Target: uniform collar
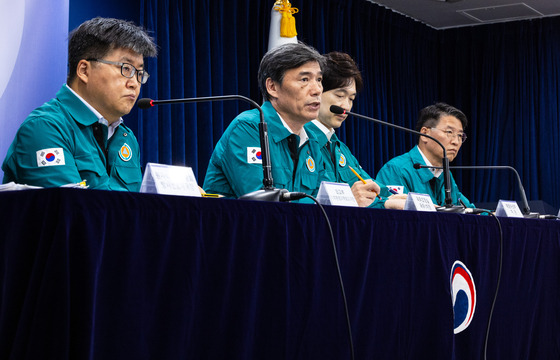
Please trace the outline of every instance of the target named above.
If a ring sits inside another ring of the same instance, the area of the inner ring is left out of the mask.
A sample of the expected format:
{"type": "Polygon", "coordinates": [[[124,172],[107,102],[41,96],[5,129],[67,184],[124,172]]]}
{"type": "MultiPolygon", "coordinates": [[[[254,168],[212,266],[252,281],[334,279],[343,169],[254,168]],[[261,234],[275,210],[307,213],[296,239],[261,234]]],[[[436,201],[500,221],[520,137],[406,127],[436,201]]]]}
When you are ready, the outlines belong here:
{"type": "Polygon", "coordinates": [[[315,119],[316,120],[312,120],[312,123],[317,126],[326,137],[328,141],[332,141],[331,140],[335,132],[334,129],[329,129],[323,124],[319,121],[315,119]]]}
{"type": "MultiPolygon", "coordinates": [[[[280,142],[288,137],[293,134],[294,134],[277,112],[274,108],[271,103],[267,101],[262,106],[263,111],[265,115],[265,119],[270,130],[269,133],[269,137],[276,143],[280,142]]],[[[300,133],[295,135],[299,136],[300,140],[299,147],[303,146],[309,139],[308,135],[303,126],[300,133]]]]}
{"type": "Polygon", "coordinates": [[[305,127],[307,131],[310,136],[311,137],[316,140],[320,148],[324,147],[328,142],[329,141],[328,139],[318,126],[313,122],[315,121],[312,121],[305,125],[305,127]]]}
{"type": "Polygon", "coordinates": [[[79,123],[86,126],[90,126],[97,122],[104,124],[113,130],[123,122],[122,118],[115,122],[109,126],[108,121],[94,108],[72,89],[68,85],[64,84],[56,96],[68,109],[73,118],[79,123]],[[90,111],[86,111],[87,108],[90,111]]]}
{"type": "Polygon", "coordinates": [[[99,121],[97,116],[86,105],[70,88],[65,85],[64,84],[56,95],[56,97],[66,108],[74,120],[80,124],[86,126],[90,126],[99,121]]]}
{"type": "MultiPolygon", "coordinates": [[[[411,161],[412,159],[412,164],[418,163],[426,165],[428,165],[422,155],[418,146],[416,146],[410,151],[411,161]]],[[[417,171],[420,178],[423,183],[428,183],[433,177],[434,179],[434,174],[430,171],[431,170],[426,168],[422,168],[420,169],[415,169],[412,171],[417,171]]]]}
{"type": "MultiPolygon", "coordinates": [[[[434,177],[439,178],[439,176],[443,173],[443,169],[427,169],[432,173],[434,177]]],[[[431,163],[422,151],[418,147],[418,150],[424,161],[426,166],[434,166],[431,163]]]]}

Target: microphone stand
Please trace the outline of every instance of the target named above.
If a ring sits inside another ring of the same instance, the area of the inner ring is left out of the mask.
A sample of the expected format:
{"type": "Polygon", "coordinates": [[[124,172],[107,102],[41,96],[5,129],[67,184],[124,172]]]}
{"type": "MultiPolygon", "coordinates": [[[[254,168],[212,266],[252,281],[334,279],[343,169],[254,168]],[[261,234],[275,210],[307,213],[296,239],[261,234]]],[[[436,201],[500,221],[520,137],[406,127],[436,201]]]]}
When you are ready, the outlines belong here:
{"type": "Polygon", "coordinates": [[[259,137],[261,148],[263,172],[263,189],[252,192],[239,197],[239,199],[265,201],[279,201],[290,200],[289,196],[284,195],[290,193],[285,189],[274,189],[272,176],[267,123],[265,122],[263,110],[256,102],[249,98],[239,95],[225,95],[223,96],[215,96],[192,98],[161,100],[155,100],[143,98],[138,101],[138,107],[144,109],[152,107],[156,105],[163,104],[193,103],[202,102],[222,101],[235,100],[240,100],[248,102],[260,111],[259,137]]]}
{"type": "Polygon", "coordinates": [[[410,129],[397,125],[351,112],[335,105],[331,105],[330,111],[336,114],[348,114],[386,126],[407,132],[426,137],[434,141],[442,148],[443,152],[442,164],[444,179],[445,203],[443,207],[439,207],[437,211],[452,212],[461,212],[465,209],[461,206],[454,206],[451,197],[451,185],[449,165],[449,161],[446,150],[442,143],[432,136],[410,129]]]}
{"type": "Polygon", "coordinates": [[[538,217],[539,213],[531,213],[527,198],[519,175],[515,168],[508,166],[455,166],[452,168],[457,169],[507,169],[512,170],[515,174],[518,184],[519,192],[521,197],[522,207],[522,213],[527,217],[538,217]],[[531,216],[534,214],[536,216],[531,216]]]}
{"type": "Polygon", "coordinates": [[[515,168],[508,166],[455,166],[451,168],[458,169],[507,169],[512,170],[515,174],[518,184],[519,191],[521,198],[522,208],[522,212],[525,218],[539,218],[540,214],[536,212],[531,212],[526,195],[525,191],[523,186],[519,175],[515,168]]]}
{"type": "MultiPolygon", "coordinates": [[[[535,212],[531,212],[526,195],[525,191],[523,186],[519,175],[515,168],[508,166],[452,166],[451,169],[455,169],[488,170],[504,170],[502,169],[512,170],[515,174],[518,185],[519,192],[521,197],[522,208],[521,210],[525,218],[539,218],[540,214],[535,212]]],[[[414,167],[418,169],[422,168],[426,168],[441,169],[441,167],[429,166],[418,164],[414,164],[414,167]]]]}

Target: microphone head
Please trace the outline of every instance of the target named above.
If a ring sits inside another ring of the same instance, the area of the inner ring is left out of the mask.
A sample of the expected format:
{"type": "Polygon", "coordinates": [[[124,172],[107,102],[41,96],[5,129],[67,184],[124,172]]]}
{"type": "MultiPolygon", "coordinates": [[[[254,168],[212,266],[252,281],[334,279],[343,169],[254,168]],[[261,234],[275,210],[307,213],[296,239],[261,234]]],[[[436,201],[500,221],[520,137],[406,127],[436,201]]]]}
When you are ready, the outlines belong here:
{"type": "Polygon", "coordinates": [[[414,169],[420,169],[421,168],[421,164],[417,163],[416,163],[414,164],[413,165],[414,169]]]}
{"type": "Polygon", "coordinates": [[[154,106],[153,101],[152,99],[148,98],[141,98],[143,99],[138,100],[137,104],[140,109],[146,109],[154,106]]]}
{"type": "Polygon", "coordinates": [[[332,113],[337,114],[344,114],[347,112],[343,108],[335,105],[331,105],[330,110],[332,113]]]}

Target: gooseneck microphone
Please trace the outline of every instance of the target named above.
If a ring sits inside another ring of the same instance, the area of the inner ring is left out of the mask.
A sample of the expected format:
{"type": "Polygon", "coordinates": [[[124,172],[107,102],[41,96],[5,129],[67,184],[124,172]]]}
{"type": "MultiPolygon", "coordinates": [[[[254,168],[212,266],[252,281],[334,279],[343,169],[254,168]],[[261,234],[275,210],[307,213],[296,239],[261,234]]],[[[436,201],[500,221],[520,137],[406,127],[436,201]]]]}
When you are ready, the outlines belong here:
{"type": "Polygon", "coordinates": [[[346,114],[351,115],[386,126],[428,138],[434,141],[442,148],[443,152],[442,165],[443,163],[444,177],[445,203],[443,211],[462,211],[464,208],[460,206],[454,207],[451,197],[451,185],[449,167],[449,161],[446,150],[442,143],[432,136],[414,130],[390,123],[373,118],[347,111],[341,107],[334,105],[330,107],[330,112],[337,114],[346,114]]]}
{"type": "Polygon", "coordinates": [[[155,100],[148,98],[143,98],[138,101],[138,108],[143,109],[151,108],[156,105],[165,104],[191,103],[236,100],[241,100],[249,103],[260,111],[259,137],[261,149],[263,172],[263,189],[246,194],[240,197],[240,199],[267,201],[288,201],[301,198],[304,196],[298,196],[299,193],[290,193],[285,189],[278,189],[274,188],[271,170],[271,164],[269,146],[268,129],[264,117],[264,113],[261,107],[253,100],[244,96],[238,95],[225,95],[221,96],[214,96],[191,98],[160,100],[155,100]]]}
{"type": "MultiPolygon", "coordinates": [[[[485,170],[503,170],[505,169],[513,171],[516,177],[519,191],[521,198],[522,207],[521,211],[525,217],[539,217],[539,213],[531,213],[530,209],[524,188],[519,175],[515,168],[508,166],[453,166],[449,169],[462,169],[485,170]]],[[[425,168],[436,169],[441,169],[441,167],[423,165],[418,163],[413,165],[415,169],[425,168]]]]}

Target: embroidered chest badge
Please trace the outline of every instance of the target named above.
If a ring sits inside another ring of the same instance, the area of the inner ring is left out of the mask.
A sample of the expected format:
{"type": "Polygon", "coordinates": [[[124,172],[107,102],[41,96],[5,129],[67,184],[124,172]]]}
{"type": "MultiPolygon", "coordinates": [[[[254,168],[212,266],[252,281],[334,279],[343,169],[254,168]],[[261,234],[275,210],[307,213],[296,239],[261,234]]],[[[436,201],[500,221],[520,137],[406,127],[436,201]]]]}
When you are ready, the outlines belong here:
{"type": "Polygon", "coordinates": [[[130,147],[128,144],[124,143],[120,149],[119,152],[119,157],[124,161],[129,161],[132,157],[132,152],[130,147]]]}
{"type": "Polygon", "coordinates": [[[309,156],[306,161],[306,165],[307,167],[310,172],[315,172],[315,163],[312,157],[310,156],[309,156]]]}
{"type": "Polygon", "coordinates": [[[346,166],[347,162],[345,156],[342,154],[340,154],[339,163],[340,166],[342,167],[346,166]]]}

